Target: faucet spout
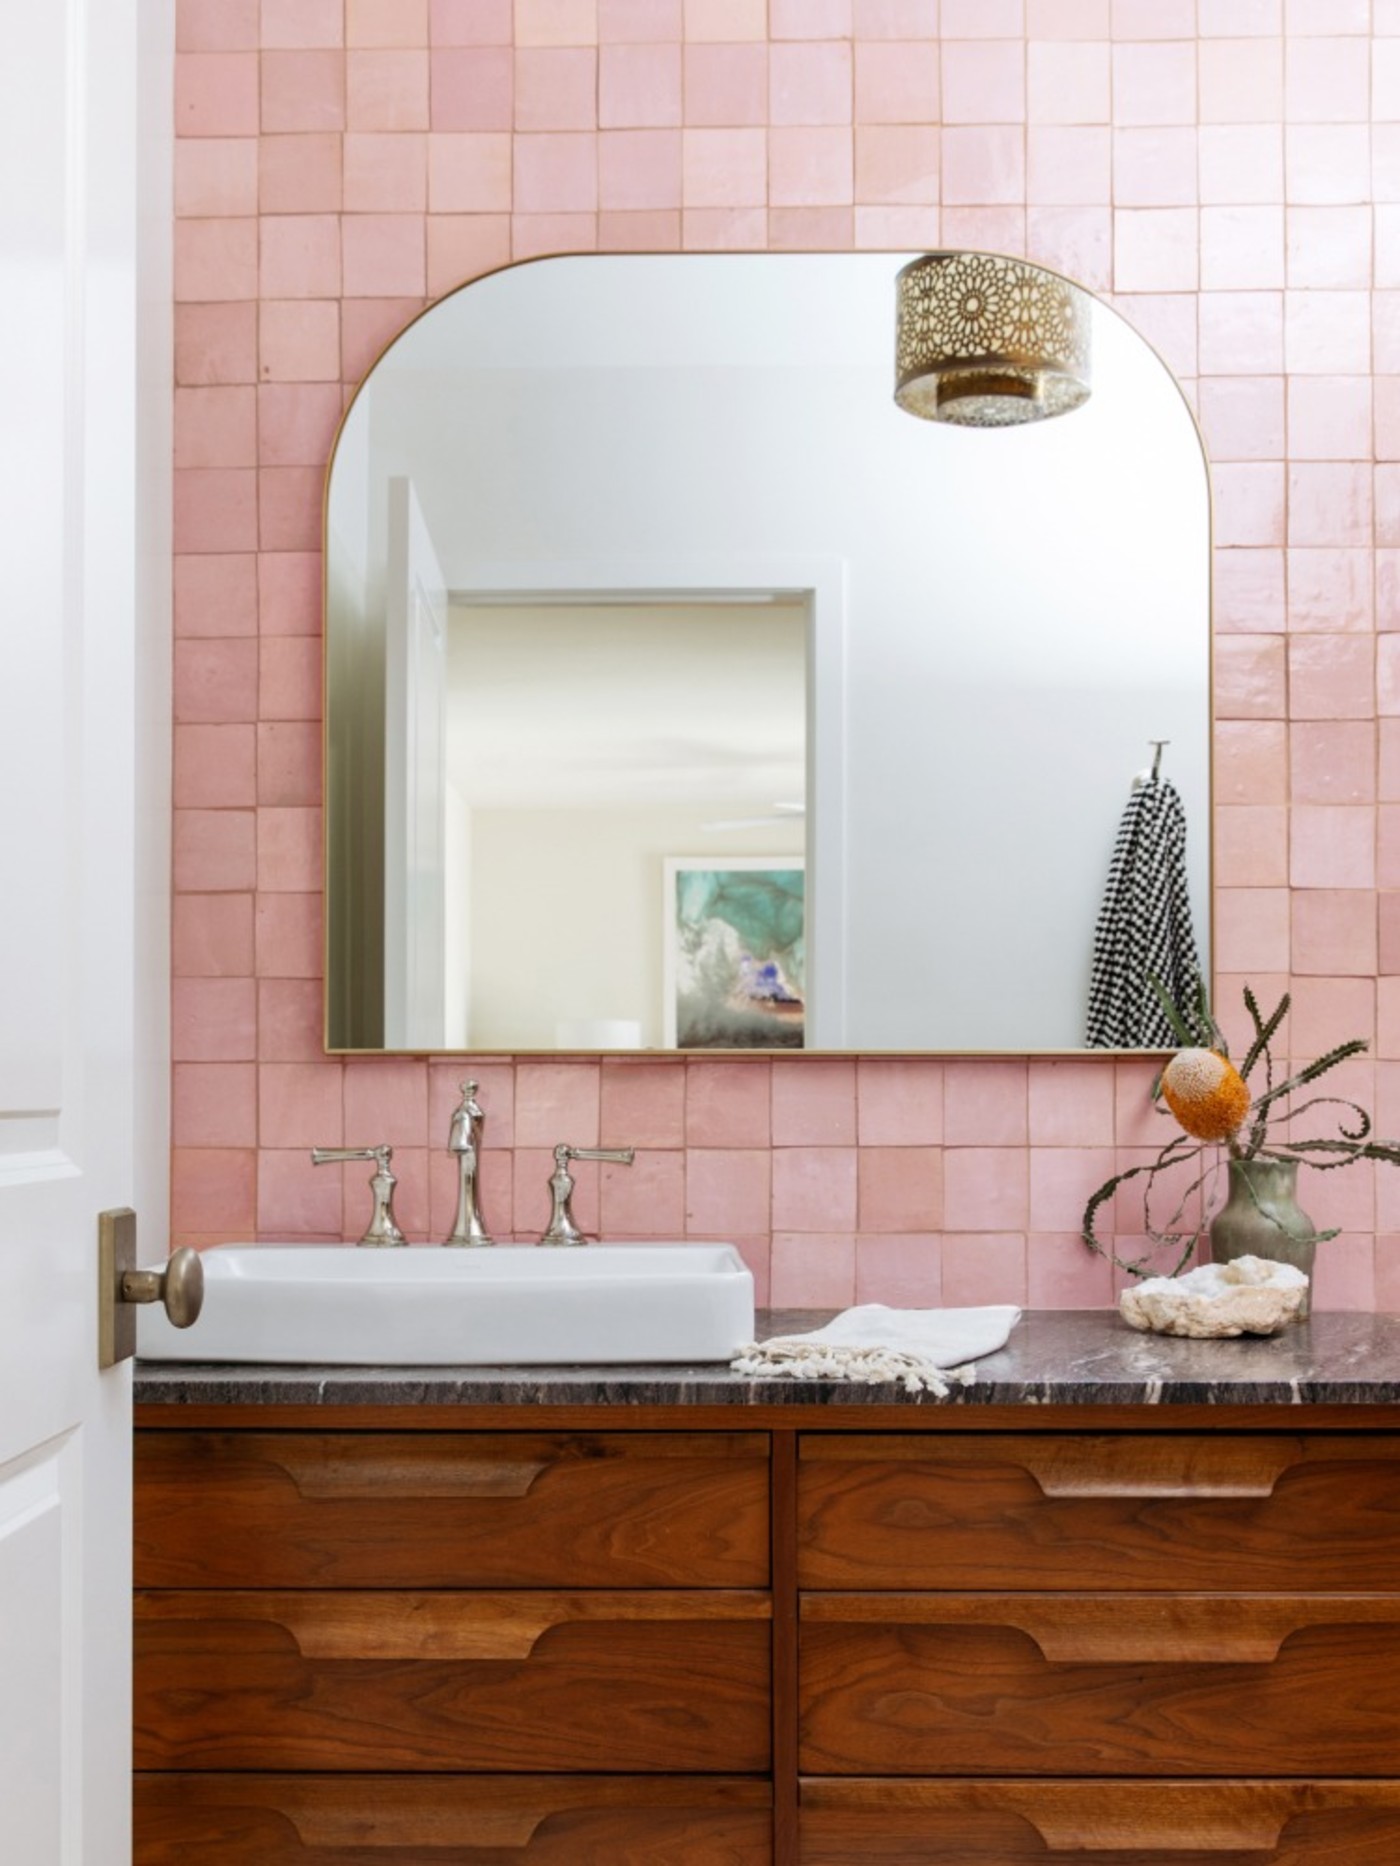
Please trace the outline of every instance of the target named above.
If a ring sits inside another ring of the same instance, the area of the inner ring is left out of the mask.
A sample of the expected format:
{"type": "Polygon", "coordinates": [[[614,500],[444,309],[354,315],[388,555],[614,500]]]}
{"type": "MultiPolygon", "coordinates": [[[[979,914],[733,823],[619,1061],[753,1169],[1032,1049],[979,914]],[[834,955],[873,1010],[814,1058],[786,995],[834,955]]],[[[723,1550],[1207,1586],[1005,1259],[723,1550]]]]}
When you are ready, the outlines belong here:
{"type": "Polygon", "coordinates": [[[457,1207],[452,1229],[444,1240],[445,1246],[482,1247],[495,1244],[481,1216],[478,1187],[484,1114],[476,1099],[477,1084],[473,1079],[461,1082],[462,1100],[452,1117],[447,1151],[457,1160],[459,1178],[457,1207]]]}

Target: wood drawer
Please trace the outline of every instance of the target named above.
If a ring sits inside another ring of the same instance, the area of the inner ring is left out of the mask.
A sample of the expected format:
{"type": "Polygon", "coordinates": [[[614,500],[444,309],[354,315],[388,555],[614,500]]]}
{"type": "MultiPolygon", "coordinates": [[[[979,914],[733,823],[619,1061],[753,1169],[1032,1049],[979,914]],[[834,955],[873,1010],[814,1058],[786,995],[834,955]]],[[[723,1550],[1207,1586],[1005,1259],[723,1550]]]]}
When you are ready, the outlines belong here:
{"type": "Polygon", "coordinates": [[[388,1866],[570,1866],[768,1866],[771,1861],[771,1789],[764,1783],[748,1780],[651,1778],[429,1777],[224,1776],[198,1774],[136,1776],[133,1866],[388,1866]]]}
{"type": "Polygon", "coordinates": [[[1089,1579],[1102,1590],[1352,1591],[1400,1589],[1400,1438],[1279,1433],[1254,1435],[813,1435],[802,1438],[799,1471],[799,1584],[813,1588],[1083,1589],[1089,1579]]]}
{"type": "Polygon", "coordinates": [[[194,1432],[155,1430],[136,1434],[135,1583],[145,1587],[586,1587],[765,1586],[768,1581],[768,1449],[765,1435],[664,1433],[570,1434],[194,1432]]]}
{"type": "Polygon", "coordinates": [[[770,1600],[759,1593],[347,1593],[145,1593],[135,1599],[135,1766],[148,1769],[746,1772],[767,1770],[770,1752],[770,1600]]]}
{"type": "Polygon", "coordinates": [[[1016,1866],[1082,1859],[1086,1866],[1392,1866],[1400,1856],[1400,1784],[1351,1781],[1253,1782],[906,1782],[803,1782],[800,1866],[1016,1866]]]}
{"type": "Polygon", "coordinates": [[[810,1595],[802,1602],[800,1766],[803,1772],[912,1775],[1394,1775],[1400,1763],[1400,1597],[1040,1596],[810,1595]]]}

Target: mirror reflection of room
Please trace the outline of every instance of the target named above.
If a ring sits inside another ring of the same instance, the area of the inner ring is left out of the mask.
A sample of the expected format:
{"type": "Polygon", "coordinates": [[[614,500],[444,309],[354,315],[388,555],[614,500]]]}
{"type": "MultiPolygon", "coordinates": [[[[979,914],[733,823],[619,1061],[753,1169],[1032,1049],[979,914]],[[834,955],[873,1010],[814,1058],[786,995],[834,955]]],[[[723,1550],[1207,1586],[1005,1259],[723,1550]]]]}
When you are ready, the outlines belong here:
{"type": "Polygon", "coordinates": [[[1163,739],[1187,830],[1181,876],[1203,970],[1210,969],[1209,522],[1205,462],[1190,411],[1161,359],[1113,311],[1092,302],[1093,395],[1064,417],[989,432],[912,419],[892,399],[894,254],[590,256],[539,262],[484,278],[430,309],[382,357],[347,416],[333,465],[327,508],[327,1034],[330,1048],[558,1052],[640,1048],[1063,1052],[1084,1047],[1104,892],[1130,787],[1163,739]],[[778,673],[776,635],[795,643],[778,673]]]}

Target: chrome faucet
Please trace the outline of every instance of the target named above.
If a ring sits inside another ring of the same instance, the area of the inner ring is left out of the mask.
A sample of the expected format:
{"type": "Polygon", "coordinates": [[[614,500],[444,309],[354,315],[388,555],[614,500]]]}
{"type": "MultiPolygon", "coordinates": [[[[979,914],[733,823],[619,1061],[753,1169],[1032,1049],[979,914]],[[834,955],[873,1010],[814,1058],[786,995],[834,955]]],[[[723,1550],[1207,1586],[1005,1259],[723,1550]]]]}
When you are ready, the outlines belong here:
{"type": "Polygon", "coordinates": [[[568,1170],[570,1160],[602,1161],[631,1165],[636,1151],[631,1147],[620,1149],[579,1148],[562,1142],[554,1150],[555,1170],[549,1182],[553,1202],[550,1222],[539,1241],[544,1246],[561,1246],[584,1245],[587,1240],[573,1219],[570,1201],[576,1183],[568,1170]]]}
{"type": "Polygon", "coordinates": [[[376,1169],[369,1182],[374,1201],[372,1215],[367,1229],[358,1241],[361,1246],[403,1246],[407,1241],[394,1218],[391,1201],[397,1181],[390,1168],[393,1149],[387,1145],[365,1148],[313,1148],[310,1155],[314,1165],[359,1160],[374,1160],[376,1169]]]}
{"type": "Polygon", "coordinates": [[[448,1146],[448,1152],[456,1157],[459,1175],[458,1201],[453,1227],[443,1242],[446,1246],[480,1247],[494,1245],[494,1240],[486,1228],[480,1209],[478,1191],[484,1114],[476,1099],[477,1081],[469,1080],[461,1082],[462,1100],[452,1117],[448,1146]]]}

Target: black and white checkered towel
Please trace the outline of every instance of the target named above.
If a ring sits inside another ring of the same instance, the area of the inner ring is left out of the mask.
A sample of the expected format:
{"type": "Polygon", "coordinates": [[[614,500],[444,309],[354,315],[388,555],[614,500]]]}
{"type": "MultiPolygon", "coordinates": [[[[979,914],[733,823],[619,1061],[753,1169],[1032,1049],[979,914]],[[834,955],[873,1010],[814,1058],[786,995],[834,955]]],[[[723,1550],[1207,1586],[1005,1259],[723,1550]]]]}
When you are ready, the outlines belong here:
{"type": "Polygon", "coordinates": [[[1199,964],[1186,878],[1186,819],[1180,796],[1170,781],[1155,776],[1133,791],[1121,819],[1095,935],[1086,1042],[1096,1048],[1175,1048],[1179,1043],[1148,981],[1154,976],[1179,1006],[1195,1005],[1199,964]]]}

